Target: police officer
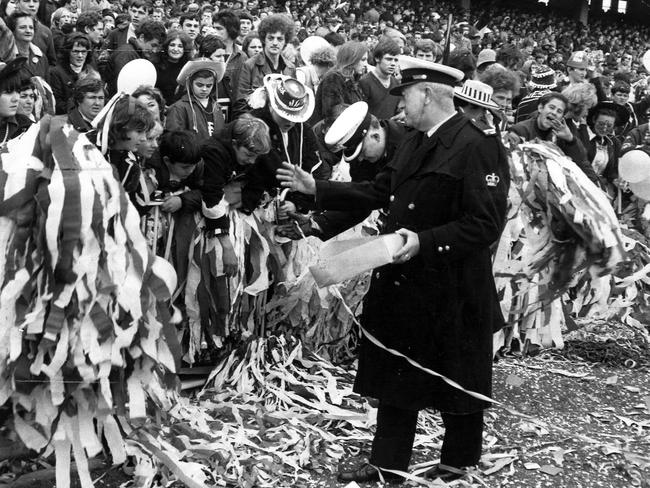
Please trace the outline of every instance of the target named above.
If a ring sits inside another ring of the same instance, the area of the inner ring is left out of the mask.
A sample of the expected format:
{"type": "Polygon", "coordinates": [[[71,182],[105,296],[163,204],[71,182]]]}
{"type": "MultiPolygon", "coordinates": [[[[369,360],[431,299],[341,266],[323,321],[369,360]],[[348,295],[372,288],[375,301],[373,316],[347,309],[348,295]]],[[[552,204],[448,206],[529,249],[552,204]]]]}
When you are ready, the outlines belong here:
{"type": "Polygon", "coordinates": [[[490,396],[492,369],[492,333],[503,325],[491,264],[490,245],[498,239],[505,221],[509,175],[505,150],[497,136],[486,134],[469,119],[453,109],[453,88],[463,77],[462,71],[438,64],[405,56],[401,58],[402,83],[393,90],[404,99],[406,124],[415,129],[407,135],[392,160],[371,183],[346,183],[314,180],[306,171],[285,164],[277,173],[284,186],[314,196],[318,207],[338,210],[389,207],[385,231],[403,236],[403,246],[395,253],[392,263],[375,270],[364,304],[361,322],[364,330],[354,388],[357,393],[378,399],[377,426],[369,462],[349,471],[338,473],[341,482],[363,482],[400,476],[387,470],[406,471],[410,459],[419,409],[431,408],[439,409],[446,430],[439,463],[428,475],[445,481],[463,476],[463,468],[477,464],[480,458],[484,410],[490,403],[470,395],[467,390],[490,396]],[[451,386],[386,349],[390,348],[460,384],[463,390],[451,386]]]}

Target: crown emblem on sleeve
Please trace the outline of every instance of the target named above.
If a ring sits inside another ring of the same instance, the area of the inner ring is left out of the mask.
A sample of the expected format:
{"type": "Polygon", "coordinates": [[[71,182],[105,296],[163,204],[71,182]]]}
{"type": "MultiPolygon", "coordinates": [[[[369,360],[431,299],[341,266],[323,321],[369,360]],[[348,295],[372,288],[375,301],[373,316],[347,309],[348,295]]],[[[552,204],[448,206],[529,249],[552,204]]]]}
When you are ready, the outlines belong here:
{"type": "Polygon", "coordinates": [[[486,183],[488,187],[496,187],[500,180],[499,176],[498,176],[494,173],[493,173],[486,176],[486,183]]]}

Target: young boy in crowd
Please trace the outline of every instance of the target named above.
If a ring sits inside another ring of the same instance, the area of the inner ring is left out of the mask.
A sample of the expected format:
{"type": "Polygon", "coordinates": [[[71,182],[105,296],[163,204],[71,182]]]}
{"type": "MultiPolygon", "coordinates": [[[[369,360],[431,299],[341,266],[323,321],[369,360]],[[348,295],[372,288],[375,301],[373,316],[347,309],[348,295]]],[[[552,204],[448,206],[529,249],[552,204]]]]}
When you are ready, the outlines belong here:
{"type": "Polygon", "coordinates": [[[169,107],[166,120],[166,129],[175,131],[182,130],[192,130],[197,136],[199,141],[203,141],[222,129],[225,123],[221,108],[217,101],[218,94],[217,86],[223,77],[225,70],[225,62],[216,62],[206,58],[200,58],[186,63],[176,80],[179,86],[185,88],[185,93],[182,98],[169,107]]]}

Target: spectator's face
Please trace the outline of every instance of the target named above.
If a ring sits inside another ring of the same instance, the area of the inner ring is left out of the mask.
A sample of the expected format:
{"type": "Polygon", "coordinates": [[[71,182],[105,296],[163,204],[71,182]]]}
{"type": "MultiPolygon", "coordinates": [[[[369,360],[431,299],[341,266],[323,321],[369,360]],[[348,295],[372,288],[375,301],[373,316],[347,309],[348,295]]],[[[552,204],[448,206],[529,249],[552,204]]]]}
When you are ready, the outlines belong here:
{"type": "Polygon", "coordinates": [[[498,105],[501,110],[507,113],[512,110],[512,104],[513,94],[511,90],[500,90],[494,92],[492,96],[492,100],[498,105]]]}
{"type": "Polygon", "coordinates": [[[221,24],[217,22],[213,22],[213,30],[215,35],[220,39],[225,42],[230,40],[228,33],[225,27],[221,24]]]}
{"type": "Polygon", "coordinates": [[[615,122],[615,117],[612,115],[599,114],[594,123],[594,130],[597,135],[602,137],[607,136],[613,133],[614,126],[615,122]]]}
{"type": "Polygon", "coordinates": [[[200,25],[198,21],[193,19],[184,19],[182,26],[182,30],[191,38],[189,39],[195,40],[198,34],[200,29],[200,25]]]}
{"type": "Polygon", "coordinates": [[[96,92],[87,92],[78,107],[79,111],[86,119],[93,120],[101,110],[104,106],[105,98],[104,92],[100,90],[96,92]]]}
{"type": "Polygon", "coordinates": [[[184,48],[183,44],[181,40],[177,38],[173,40],[168,44],[167,55],[168,58],[174,61],[180,60],[184,53],[184,48]]]}
{"type": "Polygon", "coordinates": [[[145,58],[155,64],[158,60],[158,56],[160,52],[161,46],[161,42],[157,39],[145,40],[142,35],[138,38],[140,45],[141,49],[145,58]]]}
{"type": "Polygon", "coordinates": [[[32,115],[34,107],[36,95],[34,89],[28,88],[21,91],[19,95],[19,99],[17,111],[17,114],[28,116],[32,115]]]}
{"type": "Polygon", "coordinates": [[[169,169],[171,174],[175,176],[175,179],[182,181],[189,177],[193,172],[196,168],[196,165],[188,163],[173,163],[166,155],[163,159],[169,169]]]}
{"type": "Polygon", "coordinates": [[[18,0],[18,9],[22,12],[30,14],[32,17],[36,17],[39,7],[41,1],[35,0],[18,0]]]}
{"type": "Polygon", "coordinates": [[[537,117],[538,126],[543,130],[550,130],[555,122],[563,118],[566,108],[564,102],[558,99],[553,99],[544,105],[538,105],[538,119],[537,117]]]}
{"type": "Polygon", "coordinates": [[[265,39],[264,46],[264,50],[268,57],[274,57],[279,56],[284,48],[286,43],[284,34],[281,32],[276,32],[274,33],[267,33],[265,39]]]}
{"type": "Polygon", "coordinates": [[[9,0],[5,8],[5,14],[4,18],[8,17],[17,10],[18,7],[17,0],[9,0]]]}
{"type": "Polygon", "coordinates": [[[234,146],[235,156],[236,154],[237,163],[242,166],[249,166],[255,163],[258,156],[255,152],[251,151],[243,146],[234,146]]]}
{"type": "Polygon", "coordinates": [[[284,118],[278,114],[271,108],[271,113],[273,121],[276,123],[281,132],[287,132],[294,127],[295,123],[284,118]]]}
{"type": "Polygon", "coordinates": [[[0,94],[0,117],[12,117],[16,115],[19,103],[19,94],[16,90],[12,92],[5,92],[0,94]]]}
{"type": "Polygon", "coordinates": [[[153,129],[147,133],[145,140],[138,148],[138,153],[146,159],[151,158],[156,150],[159,146],[159,141],[161,136],[163,132],[163,128],[160,122],[157,121],[153,129]]]}
{"type": "Polygon", "coordinates": [[[32,42],[34,35],[34,20],[29,17],[21,17],[16,20],[16,25],[15,29],[13,33],[16,41],[27,43],[32,42]]]}
{"type": "Polygon", "coordinates": [[[131,17],[131,21],[134,27],[138,27],[147,17],[147,13],[146,8],[142,7],[133,6],[129,8],[129,13],[131,17]]]}
{"type": "Polygon", "coordinates": [[[588,110],[587,106],[582,103],[574,103],[570,102],[568,107],[567,114],[568,118],[570,118],[576,121],[580,121],[586,117],[588,110]]]}
{"type": "Polygon", "coordinates": [[[422,50],[418,50],[417,52],[416,50],[416,58],[424,60],[433,62],[434,60],[434,56],[433,52],[427,52],[422,50]]]}
{"type": "Polygon", "coordinates": [[[125,133],[125,138],[121,140],[114,144],[114,148],[117,150],[122,150],[126,151],[137,152],[140,146],[146,143],[147,135],[147,131],[140,131],[132,130],[125,133]]]}
{"type": "Polygon", "coordinates": [[[385,54],[381,59],[375,59],[376,63],[376,67],[385,75],[390,75],[394,74],[397,68],[398,64],[398,55],[385,54]]]}
{"type": "Polygon", "coordinates": [[[632,56],[627,54],[625,55],[623,55],[621,59],[621,65],[626,67],[631,65],[632,60],[632,56]]]}
{"type": "Polygon", "coordinates": [[[364,54],[362,58],[358,61],[354,67],[354,73],[357,75],[362,75],[366,73],[368,64],[368,62],[367,64],[368,58],[367,54],[364,54]]]}
{"type": "Polygon", "coordinates": [[[251,30],[252,26],[252,22],[248,19],[241,19],[240,22],[240,33],[242,36],[246,36],[251,30]]]}
{"type": "Polygon", "coordinates": [[[161,22],[163,21],[163,17],[162,12],[158,11],[154,11],[152,15],[152,20],[157,22],[161,22]]]}
{"type": "Polygon", "coordinates": [[[115,28],[115,20],[112,16],[108,15],[103,18],[104,32],[104,34],[106,34],[115,28]]]}
{"type": "Polygon", "coordinates": [[[160,113],[158,104],[153,96],[147,94],[143,94],[138,96],[136,100],[142,104],[153,116],[155,120],[160,120],[160,113]]]}
{"type": "Polygon", "coordinates": [[[61,26],[72,23],[72,15],[71,11],[65,10],[59,19],[59,25],[61,26]]]}
{"type": "Polygon", "coordinates": [[[568,70],[568,74],[571,82],[576,83],[584,82],[586,78],[587,70],[583,68],[571,68],[568,70]]]}
{"type": "Polygon", "coordinates": [[[201,20],[201,24],[204,26],[212,26],[213,24],[212,12],[211,11],[207,11],[202,14],[201,20]]]}
{"type": "Polygon", "coordinates": [[[75,42],[70,52],[70,64],[75,67],[82,67],[87,59],[88,51],[85,46],[77,42],[75,42]]]}
{"type": "Polygon", "coordinates": [[[101,20],[94,26],[86,28],[86,34],[90,40],[93,45],[98,45],[102,42],[104,35],[104,24],[101,20]]]}
{"type": "Polygon", "coordinates": [[[261,52],[262,52],[263,48],[261,41],[256,38],[251,40],[248,46],[246,55],[247,54],[249,58],[254,56],[261,52]]]}
{"type": "Polygon", "coordinates": [[[208,98],[213,89],[214,85],[214,77],[196,77],[192,82],[192,91],[195,97],[200,100],[204,100],[208,98]]]}
{"type": "Polygon", "coordinates": [[[621,105],[625,105],[628,101],[629,97],[629,91],[626,91],[622,90],[624,91],[619,91],[613,92],[612,97],[613,101],[617,104],[621,105]]]}
{"type": "Polygon", "coordinates": [[[225,62],[226,58],[226,53],[225,49],[221,48],[217,48],[209,57],[212,61],[219,62],[225,62]]]}
{"type": "Polygon", "coordinates": [[[364,137],[363,144],[359,158],[373,163],[379,160],[384,155],[386,146],[385,133],[381,128],[378,129],[370,128],[364,137]]]}

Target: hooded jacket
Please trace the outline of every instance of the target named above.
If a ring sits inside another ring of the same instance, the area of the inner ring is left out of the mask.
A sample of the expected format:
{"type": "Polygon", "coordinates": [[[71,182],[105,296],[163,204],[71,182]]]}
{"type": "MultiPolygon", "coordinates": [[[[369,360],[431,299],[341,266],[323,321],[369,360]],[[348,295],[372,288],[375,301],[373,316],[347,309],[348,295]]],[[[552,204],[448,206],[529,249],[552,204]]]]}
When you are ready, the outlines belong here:
{"type": "Polygon", "coordinates": [[[193,97],[187,93],[176,102],[169,107],[164,127],[168,130],[190,130],[196,133],[201,141],[210,137],[214,134],[218,133],[224,128],[225,122],[221,106],[213,98],[206,109],[193,97]]]}

